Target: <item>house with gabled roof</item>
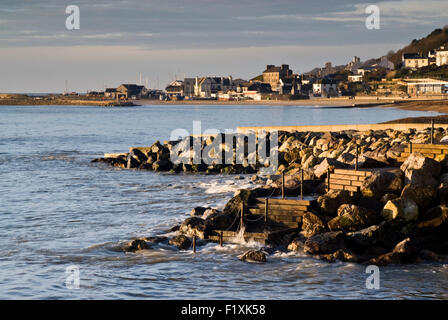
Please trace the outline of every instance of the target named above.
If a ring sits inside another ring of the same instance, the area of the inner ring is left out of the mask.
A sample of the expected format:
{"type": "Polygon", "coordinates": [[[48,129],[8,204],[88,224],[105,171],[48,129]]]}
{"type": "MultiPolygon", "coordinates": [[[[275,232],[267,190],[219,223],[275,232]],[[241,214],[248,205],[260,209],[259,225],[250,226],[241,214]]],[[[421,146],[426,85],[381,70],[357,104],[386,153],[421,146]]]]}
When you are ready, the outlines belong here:
{"type": "Polygon", "coordinates": [[[144,85],[128,84],[121,84],[116,90],[117,97],[123,99],[141,99],[142,97],[143,96],[147,94],[147,90],[144,85]]]}

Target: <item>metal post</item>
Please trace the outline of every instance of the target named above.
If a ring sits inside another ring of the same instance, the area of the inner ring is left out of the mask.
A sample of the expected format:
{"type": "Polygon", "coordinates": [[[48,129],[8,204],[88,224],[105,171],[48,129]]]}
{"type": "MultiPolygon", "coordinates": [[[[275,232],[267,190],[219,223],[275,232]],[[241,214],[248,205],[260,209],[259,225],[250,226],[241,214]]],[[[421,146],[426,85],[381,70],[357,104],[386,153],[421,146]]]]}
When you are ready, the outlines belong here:
{"type": "Polygon", "coordinates": [[[264,222],[267,223],[268,213],[268,207],[269,203],[268,198],[265,198],[265,211],[264,222]]]}
{"type": "Polygon", "coordinates": [[[356,152],[355,167],[356,172],[358,169],[358,165],[359,151],[359,147],[357,143],[356,146],[356,152]]]}
{"type": "Polygon", "coordinates": [[[194,235],[193,238],[193,252],[196,253],[196,235],[194,235]]]}
{"type": "Polygon", "coordinates": [[[434,126],[435,122],[433,118],[431,121],[431,144],[434,144],[434,126]]]}
{"type": "Polygon", "coordinates": [[[240,229],[244,227],[244,203],[241,203],[241,207],[240,222],[240,229]]]}
{"type": "Polygon", "coordinates": [[[222,248],[223,245],[223,231],[220,231],[219,239],[219,243],[222,248]]]}
{"type": "Polygon", "coordinates": [[[303,201],[303,189],[304,175],[304,171],[305,170],[301,169],[301,177],[300,192],[300,196],[303,201]]]}
{"type": "Polygon", "coordinates": [[[282,199],[285,199],[285,175],[283,170],[282,175],[282,199]]]}

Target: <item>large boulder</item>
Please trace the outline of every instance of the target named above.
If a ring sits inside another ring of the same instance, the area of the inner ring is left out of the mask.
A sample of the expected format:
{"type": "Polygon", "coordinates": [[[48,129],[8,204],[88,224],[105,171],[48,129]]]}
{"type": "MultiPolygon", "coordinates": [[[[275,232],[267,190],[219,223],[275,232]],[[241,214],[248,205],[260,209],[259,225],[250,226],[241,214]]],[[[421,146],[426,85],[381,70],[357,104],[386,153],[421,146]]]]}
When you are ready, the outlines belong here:
{"type": "Polygon", "coordinates": [[[144,163],[147,162],[148,158],[147,152],[149,151],[148,148],[130,148],[130,153],[129,151],[130,156],[135,157],[140,163],[144,163]]]}
{"type": "Polygon", "coordinates": [[[386,203],[381,214],[386,221],[396,220],[399,221],[403,221],[408,222],[417,220],[419,211],[417,204],[413,200],[408,198],[403,198],[401,197],[394,200],[391,200],[386,203]]]}
{"type": "Polygon", "coordinates": [[[139,159],[131,154],[129,154],[127,158],[127,163],[126,168],[129,169],[133,169],[138,168],[143,164],[138,160],[139,159]]]}
{"type": "Polygon", "coordinates": [[[249,203],[250,199],[254,198],[256,195],[256,191],[245,189],[240,189],[235,192],[235,193],[233,197],[228,201],[223,210],[223,213],[234,216],[240,215],[239,214],[241,207],[242,202],[246,205],[249,203]]]}
{"type": "Polygon", "coordinates": [[[239,257],[240,260],[243,261],[254,263],[262,263],[267,261],[266,256],[266,254],[261,250],[248,250],[239,257]]]}
{"type": "Polygon", "coordinates": [[[345,241],[344,233],[341,231],[337,232],[328,232],[320,234],[317,234],[309,238],[305,241],[304,248],[304,252],[312,255],[319,254],[327,254],[332,253],[336,251],[345,247],[344,239],[345,241]]]}
{"type": "Polygon", "coordinates": [[[151,145],[150,149],[152,153],[156,153],[156,154],[164,148],[162,144],[158,140],[154,142],[153,145],[151,145]]]}
{"type": "Polygon", "coordinates": [[[403,188],[401,195],[402,198],[407,198],[411,199],[422,209],[426,209],[430,207],[434,201],[436,197],[437,193],[436,189],[431,186],[408,184],[403,188]]]}
{"type": "Polygon", "coordinates": [[[397,169],[388,169],[386,170],[377,170],[372,173],[372,175],[366,178],[361,187],[362,194],[366,197],[371,197],[379,199],[386,193],[392,193],[400,191],[403,187],[403,176],[401,171],[397,169]]]}
{"type": "Polygon", "coordinates": [[[304,244],[306,240],[307,239],[302,236],[300,236],[293,238],[293,239],[288,245],[287,249],[291,251],[303,251],[304,247],[304,244]]]}
{"type": "Polygon", "coordinates": [[[301,163],[301,158],[300,149],[296,148],[295,148],[290,151],[286,153],[284,153],[283,158],[286,163],[297,162],[301,163]]]}
{"type": "Polygon", "coordinates": [[[346,240],[348,245],[357,248],[357,249],[366,247],[368,246],[377,245],[382,225],[374,225],[367,228],[354,232],[350,232],[346,234],[346,240]]]}
{"type": "Polygon", "coordinates": [[[326,194],[318,197],[317,201],[320,208],[321,213],[328,216],[336,216],[338,208],[343,204],[350,203],[353,201],[348,191],[339,191],[331,190],[326,194]]]}
{"type": "Polygon", "coordinates": [[[364,152],[363,156],[365,164],[366,163],[374,163],[379,167],[384,166],[388,166],[393,162],[389,158],[387,154],[388,148],[389,150],[388,146],[384,146],[382,147],[373,149],[372,151],[368,151],[364,152]]]}
{"type": "Polygon", "coordinates": [[[328,262],[334,262],[338,260],[340,261],[347,262],[358,262],[362,259],[361,258],[346,249],[339,249],[333,253],[327,254],[323,254],[318,256],[319,259],[324,260],[328,262]]]}
{"type": "Polygon", "coordinates": [[[437,199],[439,203],[444,204],[448,204],[448,182],[444,182],[440,184],[437,189],[437,199]]]}
{"type": "Polygon", "coordinates": [[[220,212],[214,209],[210,209],[215,210],[213,213],[207,216],[207,211],[211,211],[207,210],[204,214],[204,218],[206,215],[206,220],[205,220],[207,232],[209,230],[226,230],[232,226],[232,223],[236,222],[235,221],[235,217],[231,215],[223,213],[220,212]]]}
{"type": "Polygon", "coordinates": [[[340,162],[335,159],[329,158],[325,158],[322,162],[314,167],[314,175],[319,179],[326,177],[328,171],[329,169],[331,173],[335,170],[333,169],[339,169],[346,168],[345,164],[340,162]]]}
{"type": "Polygon", "coordinates": [[[374,224],[378,223],[380,219],[379,215],[373,210],[349,204],[344,204],[339,207],[338,212],[338,216],[329,221],[328,225],[331,231],[340,230],[351,231],[355,231],[363,229],[374,224]]]}
{"type": "Polygon", "coordinates": [[[206,210],[211,209],[208,207],[195,207],[195,209],[194,207],[190,213],[191,216],[196,217],[201,217],[204,213],[206,210]]]}
{"type": "Polygon", "coordinates": [[[303,144],[303,143],[299,141],[296,137],[292,136],[282,143],[278,150],[280,152],[288,152],[296,148],[300,148],[303,144]]]}
{"type": "Polygon", "coordinates": [[[180,232],[188,236],[196,236],[201,239],[205,239],[206,237],[206,222],[204,219],[197,217],[190,217],[185,220],[181,225],[179,229],[180,232]]]}
{"type": "Polygon", "coordinates": [[[327,151],[337,144],[337,139],[334,138],[332,133],[328,132],[325,132],[320,138],[316,140],[315,146],[319,149],[323,151],[327,151]]]}
{"type": "Polygon", "coordinates": [[[420,229],[433,229],[441,227],[447,224],[448,222],[448,209],[446,205],[441,205],[439,206],[431,209],[425,212],[422,218],[423,221],[419,222],[416,226],[420,229]]]}
{"type": "Polygon", "coordinates": [[[307,238],[312,236],[316,234],[325,232],[325,224],[320,217],[310,212],[308,212],[303,215],[302,220],[302,234],[307,238]]]}
{"type": "Polygon", "coordinates": [[[302,167],[303,169],[307,169],[311,168],[316,165],[319,161],[319,159],[313,155],[310,155],[306,158],[302,158],[302,167]]]}
{"type": "Polygon", "coordinates": [[[354,164],[355,162],[356,157],[353,153],[349,152],[345,152],[341,154],[340,154],[336,161],[340,161],[338,162],[348,165],[354,164]]]}
{"type": "Polygon", "coordinates": [[[437,186],[437,179],[441,171],[441,167],[440,163],[432,159],[426,157],[420,153],[412,153],[405,161],[400,168],[405,174],[405,184],[424,185],[428,185],[437,186]]]}
{"type": "Polygon", "coordinates": [[[406,238],[395,246],[395,248],[390,252],[379,256],[370,260],[368,264],[380,266],[392,264],[398,264],[409,263],[415,261],[416,255],[417,257],[418,252],[415,248],[410,238],[406,238]]]}
{"type": "Polygon", "coordinates": [[[145,240],[141,239],[135,239],[137,240],[133,240],[125,249],[126,252],[134,252],[142,250],[150,249],[151,248],[145,240]]]}
{"type": "Polygon", "coordinates": [[[156,171],[168,171],[172,169],[173,167],[173,163],[167,160],[156,160],[152,165],[153,170],[156,171]]]}
{"type": "Polygon", "coordinates": [[[190,248],[192,244],[192,242],[189,238],[184,235],[178,235],[169,240],[169,244],[174,246],[178,248],[180,250],[186,250],[190,248]]]}
{"type": "Polygon", "coordinates": [[[216,209],[212,208],[207,208],[207,210],[205,210],[202,216],[202,219],[207,219],[220,213],[220,211],[216,209]]]}

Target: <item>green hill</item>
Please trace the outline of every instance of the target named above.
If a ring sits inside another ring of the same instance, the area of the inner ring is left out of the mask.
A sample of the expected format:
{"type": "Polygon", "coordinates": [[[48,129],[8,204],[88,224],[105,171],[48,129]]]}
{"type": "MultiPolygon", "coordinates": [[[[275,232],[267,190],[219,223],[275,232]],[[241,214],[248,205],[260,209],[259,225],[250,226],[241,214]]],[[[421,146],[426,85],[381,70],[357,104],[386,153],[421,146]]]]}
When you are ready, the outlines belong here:
{"type": "Polygon", "coordinates": [[[436,49],[445,44],[448,43],[448,26],[446,26],[442,29],[436,29],[430,34],[426,37],[421,39],[415,39],[407,46],[402,49],[398,50],[397,52],[388,54],[389,60],[394,63],[396,67],[402,62],[402,55],[406,53],[417,53],[421,52],[422,54],[427,55],[429,51],[436,49]]]}

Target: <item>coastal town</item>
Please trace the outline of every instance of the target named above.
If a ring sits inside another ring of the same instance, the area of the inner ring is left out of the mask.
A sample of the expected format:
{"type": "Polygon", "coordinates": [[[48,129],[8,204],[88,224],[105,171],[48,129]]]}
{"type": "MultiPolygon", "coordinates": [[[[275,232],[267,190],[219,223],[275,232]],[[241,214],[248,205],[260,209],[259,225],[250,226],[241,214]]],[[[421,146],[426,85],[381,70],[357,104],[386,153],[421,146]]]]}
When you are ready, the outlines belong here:
{"type": "Polygon", "coordinates": [[[124,83],[114,87],[106,87],[101,90],[90,90],[85,93],[71,92],[66,88],[65,92],[60,94],[36,95],[31,96],[22,94],[0,94],[0,104],[25,105],[59,104],[64,105],[131,106],[147,103],[173,102],[178,103],[215,103],[274,102],[289,102],[306,103],[305,100],[321,99],[395,99],[412,100],[418,99],[439,100],[448,98],[448,29],[437,29],[425,38],[412,41],[410,45],[396,52],[392,51],[382,57],[361,61],[361,57],[355,56],[345,65],[334,65],[330,62],[301,74],[294,72],[289,64],[274,65],[269,63],[264,69],[254,72],[254,77],[250,79],[233,78],[233,76],[199,75],[171,80],[164,89],[152,89],[147,80],[143,85],[142,77],[134,83],[124,83]]]}
{"type": "Polygon", "coordinates": [[[103,91],[88,91],[87,96],[121,100],[132,100],[149,99],[167,101],[198,100],[243,101],[294,100],[321,98],[367,96],[371,97],[386,96],[404,97],[409,98],[422,96],[443,97],[448,96],[448,77],[444,81],[439,77],[431,77],[434,69],[448,70],[448,44],[431,51],[426,55],[419,53],[402,53],[402,60],[397,64],[392,63],[387,56],[362,62],[360,58],[356,56],[346,65],[334,66],[329,62],[322,67],[303,74],[294,73],[289,64],[283,64],[279,66],[269,65],[258,75],[252,79],[246,80],[229,76],[199,76],[174,80],[168,84],[164,90],[151,90],[140,84],[122,84],[116,88],[107,88],[103,91]],[[419,70],[428,73],[417,78],[409,76],[406,72],[414,72],[419,70]]]}

